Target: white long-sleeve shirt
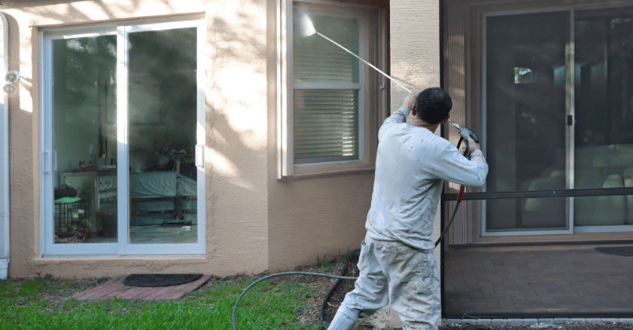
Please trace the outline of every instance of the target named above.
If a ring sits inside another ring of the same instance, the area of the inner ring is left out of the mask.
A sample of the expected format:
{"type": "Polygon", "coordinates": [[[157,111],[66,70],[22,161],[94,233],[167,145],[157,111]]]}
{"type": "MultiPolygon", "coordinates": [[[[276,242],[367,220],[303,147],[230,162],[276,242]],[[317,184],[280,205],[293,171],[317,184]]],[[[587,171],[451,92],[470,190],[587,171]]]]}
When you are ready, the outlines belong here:
{"type": "Polygon", "coordinates": [[[386,241],[398,241],[415,248],[426,250],[434,249],[434,243],[432,239],[433,223],[444,180],[467,186],[480,187],[484,185],[488,170],[488,166],[481,151],[477,150],[472,153],[470,160],[466,159],[453,144],[425,128],[412,126],[405,123],[409,108],[401,108],[385,121],[379,131],[379,140],[372,200],[366,223],[367,235],[372,239],[386,241]]]}

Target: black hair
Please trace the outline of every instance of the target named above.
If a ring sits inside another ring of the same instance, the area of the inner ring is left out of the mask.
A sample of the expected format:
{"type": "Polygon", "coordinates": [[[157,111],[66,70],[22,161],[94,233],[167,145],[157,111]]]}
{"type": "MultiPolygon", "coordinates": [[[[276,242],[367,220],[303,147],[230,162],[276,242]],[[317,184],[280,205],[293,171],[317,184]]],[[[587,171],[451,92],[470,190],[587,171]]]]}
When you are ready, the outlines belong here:
{"type": "Polygon", "coordinates": [[[418,96],[416,102],[416,109],[417,113],[416,116],[422,120],[431,124],[437,124],[447,117],[452,107],[452,100],[448,93],[443,89],[435,87],[436,88],[428,88],[422,91],[418,96]]]}

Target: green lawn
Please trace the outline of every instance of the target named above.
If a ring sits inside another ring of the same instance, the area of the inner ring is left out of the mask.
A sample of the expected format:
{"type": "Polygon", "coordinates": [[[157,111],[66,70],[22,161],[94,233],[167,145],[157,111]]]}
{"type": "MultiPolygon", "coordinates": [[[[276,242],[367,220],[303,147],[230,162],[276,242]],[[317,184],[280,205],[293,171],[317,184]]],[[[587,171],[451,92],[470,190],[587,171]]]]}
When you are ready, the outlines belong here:
{"type": "MultiPolygon", "coordinates": [[[[241,278],[231,280],[223,279],[212,279],[207,285],[177,301],[156,302],[130,301],[119,299],[96,301],[81,301],[67,297],[88,287],[75,281],[59,281],[48,275],[24,281],[0,280],[0,329],[191,329],[213,329],[224,330],[231,329],[232,308],[238,296],[255,279],[241,278]]],[[[236,317],[238,330],[255,329],[319,329],[317,323],[301,324],[297,316],[311,308],[306,298],[314,293],[306,279],[290,279],[277,283],[266,281],[253,286],[239,303],[236,317]]]]}

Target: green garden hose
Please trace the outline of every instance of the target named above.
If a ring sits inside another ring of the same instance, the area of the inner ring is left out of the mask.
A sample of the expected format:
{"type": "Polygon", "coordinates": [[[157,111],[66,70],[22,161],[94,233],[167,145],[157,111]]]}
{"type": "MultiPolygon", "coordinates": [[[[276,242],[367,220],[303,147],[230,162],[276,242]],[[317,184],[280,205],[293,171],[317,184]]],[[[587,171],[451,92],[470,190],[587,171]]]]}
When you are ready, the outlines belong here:
{"type": "Polygon", "coordinates": [[[283,272],[266,276],[256,281],[251,284],[241,293],[236,302],[233,309],[232,320],[232,324],[233,330],[236,330],[236,323],[235,319],[237,307],[241,299],[248,290],[256,284],[267,279],[279,276],[292,275],[305,275],[326,277],[338,279],[342,279],[355,280],[358,278],[357,277],[353,277],[332,275],[326,274],[306,272],[283,272]]]}

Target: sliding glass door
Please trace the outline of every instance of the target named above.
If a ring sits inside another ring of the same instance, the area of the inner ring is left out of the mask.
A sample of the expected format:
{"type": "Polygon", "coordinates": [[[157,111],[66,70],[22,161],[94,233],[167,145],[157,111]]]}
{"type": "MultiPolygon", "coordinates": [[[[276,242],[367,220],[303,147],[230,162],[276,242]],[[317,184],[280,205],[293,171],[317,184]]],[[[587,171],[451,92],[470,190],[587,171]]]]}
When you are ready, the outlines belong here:
{"type": "Polygon", "coordinates": [[[130,212],[130,242],[135,244],[166,243],[197,243],[197,172],[194,155],[196,143],[197,99],[196,69],[197,65],[197,45],[196,28],[186,28],[156,31],[136,27],[129,32],[128,111],[128,142],[130,159],[129,188],[130,212]]]}
{"type": "MultiPolygon", "coordinates": [[[[575,94],[575,123],[574,178],[575,188],[614,188],[633,187],[633,7],[581,10],[575,10],[575,78],[574,82],[575,94]]],[[[596,196],[575,198],[574,223],[578,232],[600,232],[633,231],[633,196],[596,196]]]]}
{"type": "MultiPolygon", "coordinates": [[[[489,172],[486,188],[489,192],[559,189],[566,189],[565,159],[566,151],[565,101],[566,49],[569,33],[569,14],[564,12],[488,17],[486,24],[486,147],[489,172]]],[[[530,199],[486,200],[486,231],[501,232],[551,231],[568,232],[570,227],[567,221],[565,199],[556,199],[534,198],[530,199]]]]}
{"type": "MultiPolygon", "coordinates": [[[[490,167],[486,192],[500,192],[633,187],[633,63],[633,7],[583,10],[571,7],[567,10],[489,14],[485,16],[483,120],[487,157],[490,167]]],[[[568,234],[583,232],[633,231],[633,196],[588,196],[571,198],[532,198],[485,201],[482,214],[484,218],[483,235],[568,234]]]]}
{"type": "Polygon", "coordinates": [[[41,118],[42,146],[42,220],[43,255],[67,254],[204,254],[204,197],[204,175],[202,157],[204,141],[204,107],[201,60],[203,32],[198,21],[51,31],[42,34],[42,114],[41,118]]]}

